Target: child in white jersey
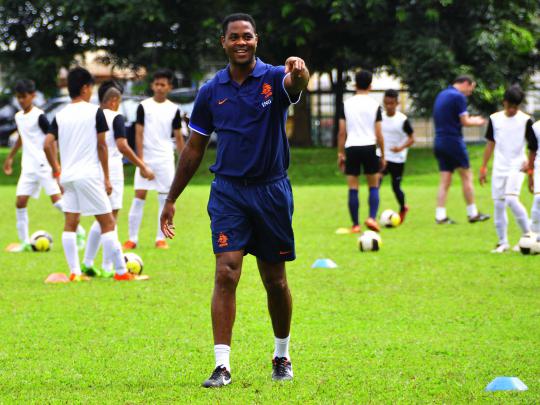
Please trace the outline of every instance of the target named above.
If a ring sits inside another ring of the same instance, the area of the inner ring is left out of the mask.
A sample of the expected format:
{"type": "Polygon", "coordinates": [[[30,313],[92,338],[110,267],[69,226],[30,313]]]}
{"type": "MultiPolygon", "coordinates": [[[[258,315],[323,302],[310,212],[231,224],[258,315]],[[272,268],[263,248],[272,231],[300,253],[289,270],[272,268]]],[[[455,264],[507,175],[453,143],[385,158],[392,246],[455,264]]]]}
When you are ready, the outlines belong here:
{"type": "MultiPolygon", "coordinates": [[[[480,169],[480,183],[485,185],[487,178],[487,165],[494,152],[494,160],[492,172],[492,197],[494,201],[494,221],[498,238],[498,242],[492,253],[502,253],[510,249],[507,232],[508,222],[506,207],[510,208],[522,233],[526,234],[531,230],[526,209],[520,201],[519,197],[527,166],[527,158],[525,152],[526,145],[531,150],[536,150],[536,140],[532,128],[533,123],[530,116],[519,110],[519,106],[524,98],[524,94],[519,86],[513,86],[505,91],[503,100],[504,110],[495,113],[490,116],[486,133],[487,144],[484,152],[483,163],[480,169]]],[[[520,250],[517,246],[513,250],[520,250]]]]}
{"type": "Polygon", "coordinates": [[[399,214],[402,222],[403,222],[409,209],[405,202],[405,195],[401,188],[401,183],[407,156],[408,149],[414,142],[414,131],[406,115],[397,110],[399,93],[395,90],[387,90],[384,95],[383,102],[385,109],[382,115],[382,122],[381,126],[384,139],[385,154],[387,163],[382,175],[390,174],[392,179],[392,188],[396,198],[400,206],[399,214]]]}
{"type": "MultiPolygon", "coordinates": [[[[16,192],[16,226],[21,245],[10,251],[14,252],[31,251],[29,235],[29,219],[27,209],[28,202],[30,197],[39,198],[41,186],[49,196],[54,207],[63,212],[61,190],[57,181],[53,176],[51,167],[47,161],[43,148],[45,137],[49,129],[49,124],[44,112],[33,104],[36,90],[35,83],[31,80],[25,79],[17,82],[15,86],[16,97],[22,109],[16,113],[15,119],[19,136],[16,142],[5,161],[3,169],[6,175],[10,175],[14,172],[12,168],[13,158],[22,145],[22,170],[18,182],[16,192]]],[[[79,226],[77,230],[77,244],[79,249],[84,248],[85,230],[79,226]]]]}
{"type": "Polygon", "coordinates": [[[129,240],[124,243],[124,249],[133,249],[137,247],[139,230],[142,219],[147,190],[156,190],[158,194],[158,201],[159,205],[157,221],[157,229],[155,243],[156,248],[165,249],[169,248],[160,227],[160,216],[175,173],[174,157],[172,135],[174,135],[178,156],[184,147],[184,140],[181,134],[181,116],[179,108],[166,97],[172,89],[173,73],[167,69],[157,70],[153,77],[152,85],[153,97],[144,100],[139,106],[137,111],[136,132],[136,149],[138,157],[146,163],[155,174],[155,178],[151,180],[145,179],[139,169],[136,170],[134,183],[135,197],[132,203],[129,214],[129,240]]]}
{"type": "MultiPolygon", "coordinates": [[[[149,180],[153,180],[154,175],[150,168],[136,155],[127,142],[124,117],[118,112],[121,101],[123,87],[114,81],[105,81],[98,90],[98,95],[109,129],[106,136],[106,141],[108,149],[109,175],[112,187],[112,192],[109,196],[113,215],[117,221],[118,213],[122,206],[124,186],[124,177],[122,156],[124,156],[139,168],[142,176],[149,180]]],[[[94,260],[100,245],[101,237],[101,229],[99,223],[95,221],[89,231],[87,244],[83,262],[81,266],[84,273],[90,276],[109,277],[113,275],[111,259],[104,255],[101,268],[94,267],[94,260]]]]}
{"type": "Polygon", "coordinates": [[[89,279],[82,275],[75,243],[75,229],[79,223],[81,214],[86,216],[93,215],[99,223],[102,232],[101,239],[105,256],[112,259],[116,272],[114,279],[128,281],[136,279],[134,275],[127,272],[121,246],[114,231],[115,223],[110,202],[107,196],[112,190],[109,174],[106,135],[108,127],[104,112],[97,106],[89,103],[92,94],[93,78],[85,68],[77,67],[70,71],[67,78],[69,95],[73,101],[59,112],[54,119],[45,140],[44,147],[47,158],[53,169],[54,173],[60,175],[60,181],[64,189],[64,204],[65,222],[62,240],[65,255],[70,271],[70,281],[81,281],[89,279]],[[56,155],[55,140],[57,140],[62,166],[62,172],[56,155]]]}

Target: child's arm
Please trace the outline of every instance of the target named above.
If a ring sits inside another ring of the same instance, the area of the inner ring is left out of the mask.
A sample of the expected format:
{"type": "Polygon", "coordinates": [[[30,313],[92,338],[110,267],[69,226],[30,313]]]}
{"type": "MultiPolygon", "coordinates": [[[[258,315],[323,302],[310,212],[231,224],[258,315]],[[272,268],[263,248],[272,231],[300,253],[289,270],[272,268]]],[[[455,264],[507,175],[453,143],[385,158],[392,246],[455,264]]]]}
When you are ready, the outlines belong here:
{"type": "Polygon", "coordinates": [[[492,155],[495,145],[494,133],[493,128],[493,124],[491,118],[488,121],[488,126],[486,130],[485,139],[486,137],[487,143],[485,149],[483,158],[483,162],[480,168],[480,173],[479,180],[482,187],[486,183],[487,179],[487,166],[492,155]]]}
{"type": "Polygon", "coordinates": [[[538,141],[533,126],[533,122],[530,118],[526,124],[526,128],[525,137],[527,142],[527,146],[529,151],[527,166],[526,171],[528,175],[528,187],[530,192],[534,194],[534,166],[538,148],[538,141]]]}
{"type": "Polygon", "coordinates": [[[137,117],[135,127],[135,139],[136,153],[140,160],[144,160],[143,151],[143,143],[144,121],[144,109],[141,103],[137,110],[137,117]]]}
{"type": "Polygon", "coordinates": [[[4,173],[8,176],[12,174],[13,170],[12,169],[13,159],[22,145],[22,140],[20,135],[19,135],[17,140],[13,147],[12,148],[5,161],[3,167],[4,173]]]}
{"type": "Polygon", "coordinates": [[[176,142],[176,148],[178,155],[179,156],[180,156],[184,147],[184,140],[183,136],[181,132],[181,125],[182,121],[180,113],[180,110],[178,109],[174,118],[172,126],[173,126],[173,132],[176,142]]]}

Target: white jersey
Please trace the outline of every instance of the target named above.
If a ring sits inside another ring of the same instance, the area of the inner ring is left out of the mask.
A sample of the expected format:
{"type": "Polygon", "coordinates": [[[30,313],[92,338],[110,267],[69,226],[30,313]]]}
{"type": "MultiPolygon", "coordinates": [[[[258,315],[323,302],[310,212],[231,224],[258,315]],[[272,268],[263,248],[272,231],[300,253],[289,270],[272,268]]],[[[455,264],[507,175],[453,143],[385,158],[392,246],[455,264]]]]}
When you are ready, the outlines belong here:
{"type": "Polygon", "coordinates": [[[109,129],[106,134],[106,141],[108,149],[108,158],[109,176],[112,183],[115,180],[119,180],[123,181],[124,177],[123,168],[123,155],[118,149],[116,143],[117,138],[126,138],[125,127],[125,122],[121,113],[108,109],[103,109],[103,110],[109,129]]]}
{"type": "Polygon", "coordinates": [[[46,158],[43,147],[46,134],[48,133],[49,126],[46,118],[42,110],[34,106],[27,114],[22,110],[14,114],[18,132],[22,142],[22,173],[47,173],[52,171],[52,170],[46,158]]]}
{"type": "Polygon", "coordinates": [[[531,142],[532,130],[532,121],[529,115],[519,111],[512,117],[508,117],[503,110],[490,115],[486,137],[487,139],[495,142],[493,170],[493,176],[503,176],[520,171],[527,160],[525,152],[526,144],[531,142]]]}
{"type": "Polygon", "coordinates": [[[344,147],[376,145],[375,125],[376,121],[382,120],[380,104],[367,94],[358,94],[345,100],[343,110],[344,114],[341,118],[346,120],[347,137],[344,147]]]}
{"type": "Polygon", "coordinates": [[[144,126],[143,137],[143,154],[145,162],[153,163],[162,162],[166,160],[174,160],[174,156],[172,136],[173,130],[181,128],[180,110],[177,105],[169,100],[159,103],[152,98],[149,98],[142,101],[137,111],[137,123],[144,126]]]}
{"type": "Polygon", "coordinates": [[[400,152],[393,152],[391,149],[395,147],[399,147],[405,143],[408,137],[412,135],[413,131],[406,115],[398,111],[397,110],[393,116],[389,116],[383,111],[381,127],[384,139],[385,159],[390,162],[399,163],[404,163],[407,158],[408,148],[407,148],[400,152]]]}
{"type": "Polygon", "coordinates": [[[82,101],[69,104],[57,114],[51,125],[50,132],[57,137],[59,148],[62,171],[61,178],[62,183],[83,179],[102,177],[102,169],[99,161],[97,149],[97,134],[108,130],[106,119],[102,110],[96,105],[82,101]]]}

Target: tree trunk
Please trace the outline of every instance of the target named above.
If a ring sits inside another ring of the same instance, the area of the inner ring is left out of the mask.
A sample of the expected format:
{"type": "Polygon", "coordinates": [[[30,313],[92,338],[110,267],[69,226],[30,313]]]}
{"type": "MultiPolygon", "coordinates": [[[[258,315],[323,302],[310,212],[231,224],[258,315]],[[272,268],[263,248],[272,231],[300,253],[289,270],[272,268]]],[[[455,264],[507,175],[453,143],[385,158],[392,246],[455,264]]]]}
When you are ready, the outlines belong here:
{"type": "Polygon", "coordinates": [[[296,146],[312,146],[311,127],[310,116],[308,99],[309,95],[305,91],[299,102],[294,107],[294,122],[292,134],[290,141],[291,145],[296,146]]]}

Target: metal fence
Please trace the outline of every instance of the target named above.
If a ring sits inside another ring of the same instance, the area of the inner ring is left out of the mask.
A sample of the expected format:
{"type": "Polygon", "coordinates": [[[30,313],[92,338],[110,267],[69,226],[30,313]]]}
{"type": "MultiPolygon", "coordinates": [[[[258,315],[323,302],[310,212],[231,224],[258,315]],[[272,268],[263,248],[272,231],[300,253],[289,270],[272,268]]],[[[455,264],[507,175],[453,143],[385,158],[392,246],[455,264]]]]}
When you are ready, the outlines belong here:
{"type": "MultiPolygon", "coordinates": [[[[313,145],[331,147],[333,138],[334,126],[335,104],[335,94],[331,91],[326,91],[322,90],[309,92],[307,95],[308,109],[310,114],[311,132],[313,145]]],[[[433,120],[408,115],[414,129],[416,142],[412,147],[429,147],[433,145],[435,131],[433,120]]],[[[485,127],[469,127],[463,129],[464,138],[467,143],[478,143],[483,142],[485,131],[485,127]]],[[[401,92],[399,109],[406,113],[410,108],[411,101],[408,97],[406,92],[401,92]]],[[[374,90],[369,94],[382,105],[382,101],[384,93],[384,90],[374,90]]],[[[346,91],[344,95],[344,100],[354,95],[354,91],[346,91]]]]}

